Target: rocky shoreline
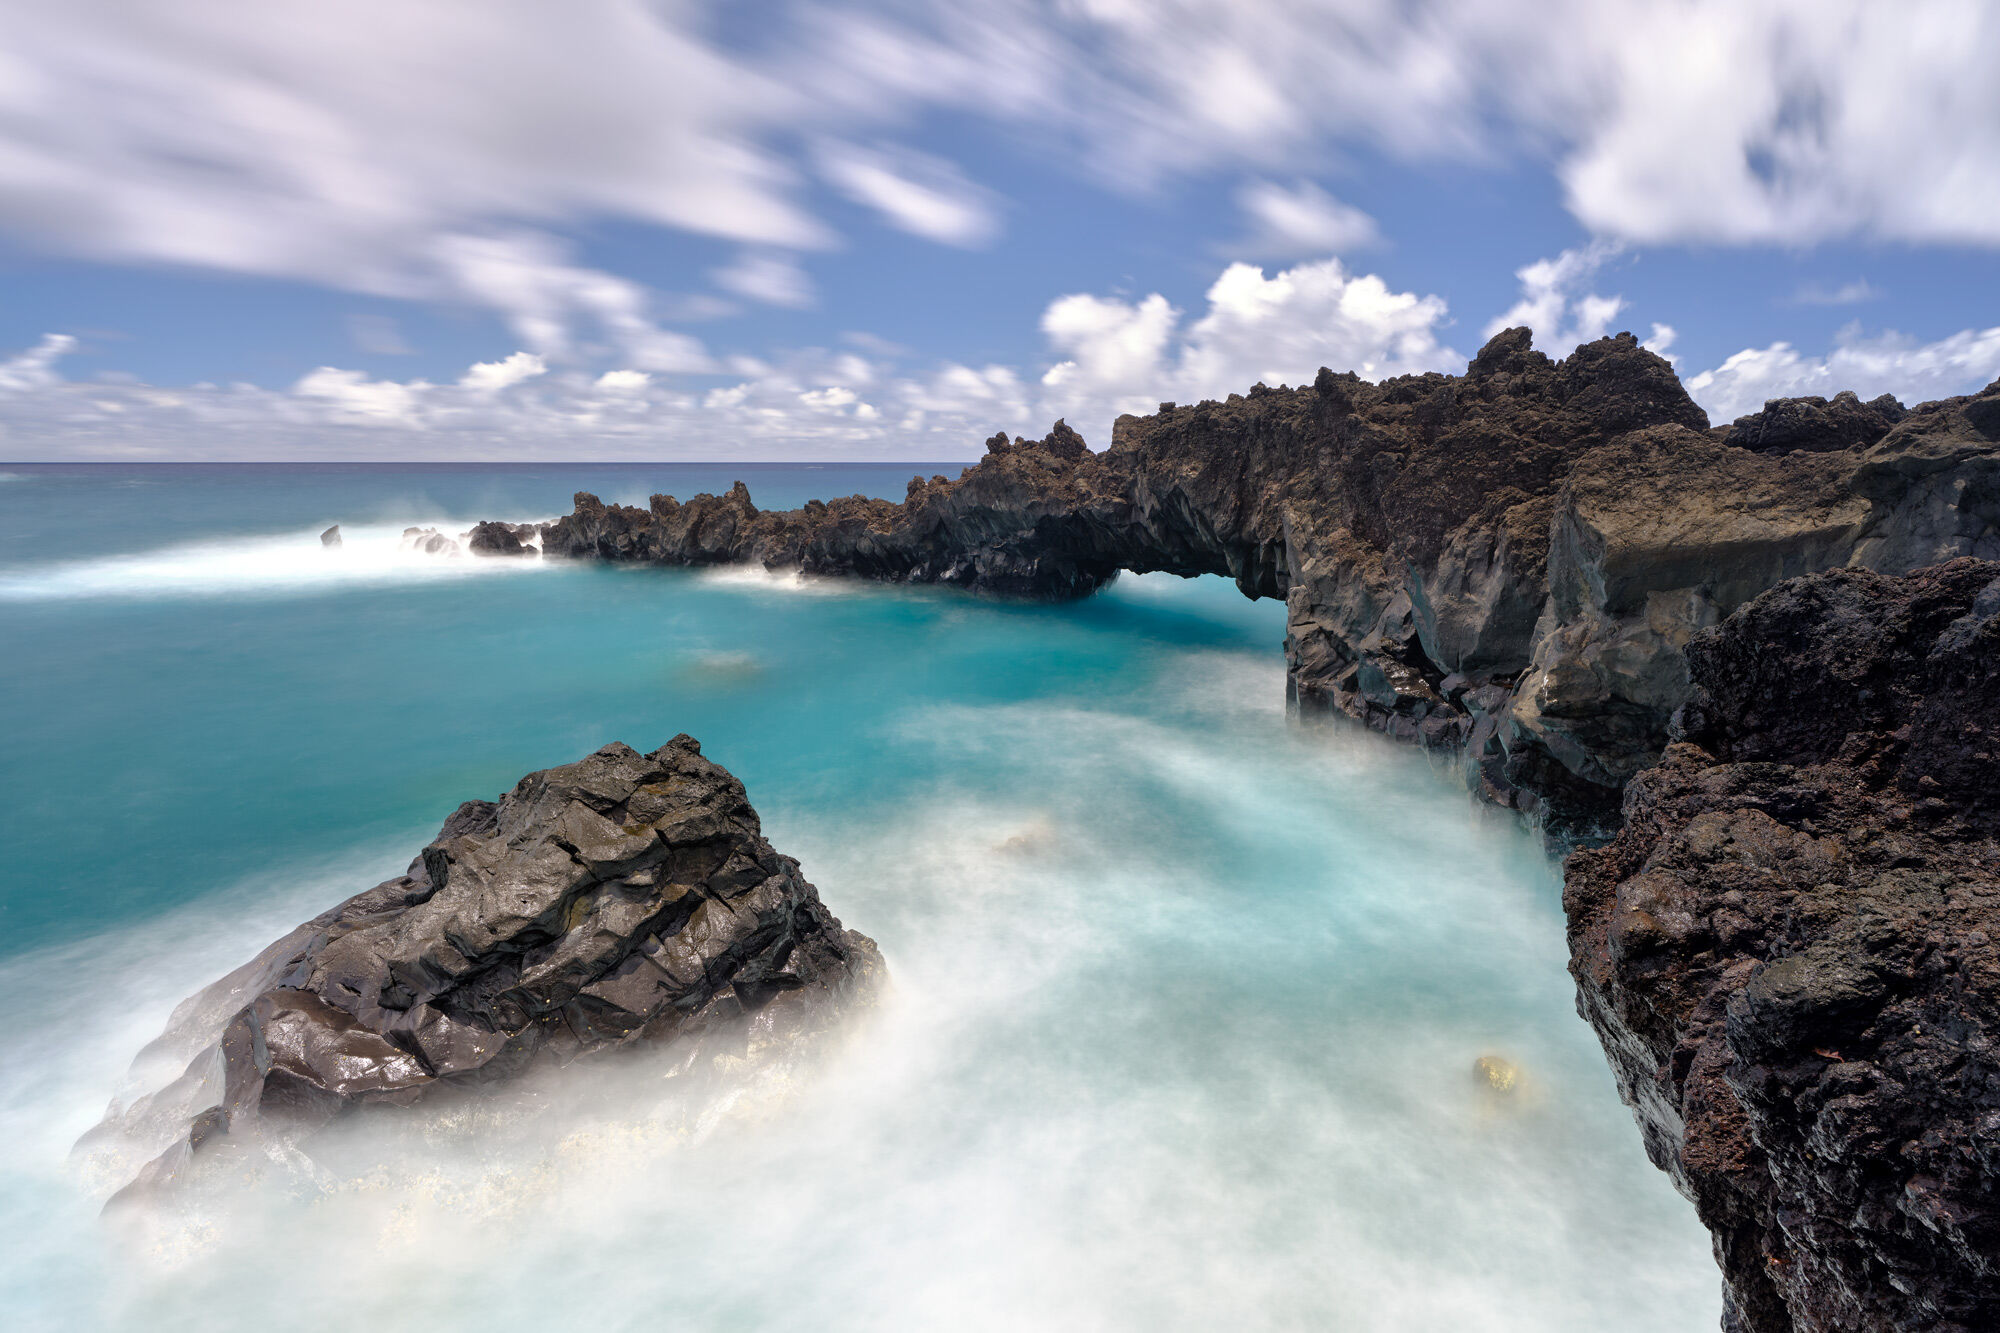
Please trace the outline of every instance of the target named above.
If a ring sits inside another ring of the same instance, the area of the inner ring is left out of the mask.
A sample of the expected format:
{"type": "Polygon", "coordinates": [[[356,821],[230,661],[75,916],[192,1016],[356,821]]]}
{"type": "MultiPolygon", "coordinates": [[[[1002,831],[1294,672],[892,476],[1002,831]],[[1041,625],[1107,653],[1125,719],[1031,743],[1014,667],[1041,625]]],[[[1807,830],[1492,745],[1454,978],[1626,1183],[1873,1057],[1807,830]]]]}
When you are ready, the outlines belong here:
{"type": "Polygon", "coordinates": [[[913,478],[902,503],[853,496],[782,512],[758,510],[746,489],[626,508],[579,493],[573,514],[525,533],[481,525],[496,554],[537,539],[546,556],[669,565],[747,564],[1055,600],[1086,596],[1124,571],[1228,575],[1247,596],[1285,599],[1288,691],[1300,709],[1335,711],[1403,740],[1459,756],[1478,796],[1537,817],[1568,861],[1566,897],[1579,1008],[1599,1034],[1653,1158],[1698,1205],[1725,1275],[1726,1328],[1753,1333],[1889,1328],[1969,1332],[2000,1320],[1995,1193],[2000,1083],[1990,1052],[2000,974],[1986,919],[2000,900],[1993,822],[2000,559],[2000,387],[1907,409],[1891,398],[1790,399],[1713,428],[1665,362],[1622,333],[1551,361],[1517,328],[1496,335],[1460,375],[1407,376],[1374,384],[1323,369],[1314,382],[1121,418],[1100,454],[1061,422],[1039,442],[998,436],[959,478],[913,478]]]}
{"type": "Polygon", "coordinates": [[[1600,1037],[1654,1160],[1697,1205],[1725,1275],[1727,1329],[1818,1333],[1877,1328],[1964,1333],[2000,1324],[2000,847],[2000,564],[1961,559],[1899,579],[1846,569],[1784,583],[1688,644],[1693,690],[1664,759],[1628,787],[1623,831],[1605,848],[1575,852],[1566,865],[1565,907],[1580,1008],[1600,1037]]]}
{"type": "MultiPolygon", "coordinates": [[[[1227,575],[1248,595],[1286,600],[1288,689],[1301,707],[1339,712],[1404,740],[1467,755],[1473,784],[1486,799],[1542,818],[1560,841],[1598,840],[1615,830],[1623,785],[1657,758],[1690,687],[1682,650],[1689,638],[1782,579],[1842,565],[1898,574],[1958,556],[2000,558],[2000,388],[1905,410],[1892,400],[1787,400],[1713,430],[1666,363],[1625,334],[1584,345],[1559,363],[1533,350],[1525,328],[1497,334],[1460,375],[1406,376],[1376,384],[1324,370],[1309,387],[1269,389],[1117,420],[1109,449],[1094,453],[1061,421],[1042,441],[993,437],[983,458],[956,478],[913,478],[902,503],[852,496],[785,511],[759,510],[741,483],[724,496],[654,497],[645,510],[578,494],[572,514],[534,530],[546,556],[685,566],[743,563],[1047,599],[1085,597],[1124,571],[1227,575]]],[[[492,531],[493,550],[519,537],[492,531]]]]}
{"type": "Polygon", "coordinates": [[[614,743],[575,763],[529,774],[496,801],[464,802],[403,874],[354,896],[266,947],[255,959],[183,1002],[144,1059],[186,1070],[165,1089],[115,1111],[78,1147],[116,1162],[149,1159],[120,1197],[131,1199],[297,1154],[333,1122],[375,1108],[491,1101],[536,1069],[668,1045],[676,1068],[740,1064],[787,1051],[824,1031],[879,983],[885,971],[874,942],[839,925],[794,861],[769,846],[741,784],[683,734],[647,756],[614,743]]]}

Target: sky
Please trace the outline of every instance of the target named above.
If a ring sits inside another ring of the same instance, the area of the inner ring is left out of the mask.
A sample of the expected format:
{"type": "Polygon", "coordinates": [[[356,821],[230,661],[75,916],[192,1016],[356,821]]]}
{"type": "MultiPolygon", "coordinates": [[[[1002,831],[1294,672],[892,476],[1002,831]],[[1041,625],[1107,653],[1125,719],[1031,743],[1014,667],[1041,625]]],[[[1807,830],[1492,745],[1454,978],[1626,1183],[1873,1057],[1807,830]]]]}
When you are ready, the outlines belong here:
{"type": "Polygon", "coordinates": [[[1462,368],[1492,331],[1525,323],[1548,354],[1624,329],[1670,359],[1713,420],[1728,421],[1777,395],[1891,392],[1908,403],[1977,390],[2000,375],[2000,7],[1981,0],[1036,0],[708,3],[691,0],[68,0],[0,0],[0,460],[970,459],[994,431],[1040,436],[1060,416],[1102,448],[1116,414],[1311,378],[1321,364],[1368,377],[1462,368]]]}

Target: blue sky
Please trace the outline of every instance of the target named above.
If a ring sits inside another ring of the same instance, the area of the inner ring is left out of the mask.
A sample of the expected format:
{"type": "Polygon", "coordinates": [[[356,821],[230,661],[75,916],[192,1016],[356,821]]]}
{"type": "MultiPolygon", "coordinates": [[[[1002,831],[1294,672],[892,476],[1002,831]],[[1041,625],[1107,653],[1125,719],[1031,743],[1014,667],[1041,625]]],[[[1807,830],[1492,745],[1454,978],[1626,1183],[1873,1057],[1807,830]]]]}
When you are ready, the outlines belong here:
{"type": "Polygon", "coordinates": [[[1544,351],[1626,328],[1671,357],[1711,416],[1725,420],[1779,393],[1894,392],[1908,401],[1973,390],[2000,374],[2000,20],[1986,4],[1608,3],[997,0],[981,5],[474,0],[310,6],[287,0],[93,0],[69,7],[14,6],[0,90],[0,458],[948,458],[973,455],[993,429],[1039,434],[1059,414],[1101,445],[1117,412],[1310,376],[1319,364],[1379,375],[1461,366],[1499,321],[1531,323],[1544,351]]]}

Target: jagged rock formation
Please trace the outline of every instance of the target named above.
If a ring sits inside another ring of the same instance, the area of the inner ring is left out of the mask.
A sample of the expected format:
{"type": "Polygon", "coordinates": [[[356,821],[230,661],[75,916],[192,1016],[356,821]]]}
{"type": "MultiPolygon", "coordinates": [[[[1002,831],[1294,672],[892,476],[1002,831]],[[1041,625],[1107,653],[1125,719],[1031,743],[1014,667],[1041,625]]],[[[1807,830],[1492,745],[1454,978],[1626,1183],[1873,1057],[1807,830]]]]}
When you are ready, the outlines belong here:
{"type": "Polygon", "coordinates": [[[1906,415],[1906,408],[1891,395],[1885,394],[1864,404],[1852,391],[1843,391],[1830,400],[1818,396],[1769,401],[1761,411],[1743,416],[1720,433],[1724,443],[1758,452],[1783,453],[1795,450],[1830,451],[1873,445],[1906,415]]]}
{"type": "Polygon", "coordinates": [[[683,734],[648,756],[614,743],[579,762],[530,774],[497,801],[465,802],[406,871],[309,921],[179,1007],[155,1054],[188,1061],[186,1074],[166,1090],[108,1118],[99,1139],[164,1131],[172,1142],[139,1176],[140,1187],[156,1187],[210,1160],[292,1143],[353,1109],[482,1095],[540,1065],[568,1062],[644,1042],[673,1042],[682,1061],[744,1057],[818,1030],[882,972],[873,941],[840,926],[792,860],[769,846],[741,785],[683,734]]]}
{"type": "Polygon", "coordinates": [[[534,524],[512,524],[489,520],[477,524],[465,538],[468,551],[476,555],[524,556],[533,554],[540,532],[539,526],[534,524]]]}
{"type": "Polygon", "coordinates": [[[1406,376],[1376,384],[1324,370],[1310,387],[1270,389],[1117,421],[1109,449],[1095,454],[1061,421],[1043,441],[992,439],[986,456],[956,479],[914,477],[902,504],[855,496],[784,512],[760,511],[740,482],[727,496],[654,497],[648,509],[605,505],[580,493],[573,513],[543,529],[547,555],[688,565],[742,562],[1048,598],[1084,596],[1125,570],[1229,575],[1247,595],[1287,600],[1289,686],[1302,707],[1338,710],[1406,740],[1470,751],[1474,784],[1491,800],[1544,813],[1571,835],[1610,829],[1624,782],[1656,758],[1689,687],[1681,651],[1688,639],[1779,579],[1843,564],[1898,573],[1958,555],[2000,556],[2000,388],[1903,412],[1892,400],[1777,401],[1727,431],[1713,431],[1665,362],[1624,334],[1585,345],[1558,363],[1534,351],[1524,328],[1498,334],[1459,375],[1406,376]]]}
{"type": "Polygon", "coordinates": [[[1697,1204],[1725,1273],[1729,1328],[1755,1333],[1850,1333],[1859,1329],[1963,1333],[2000,1327],[2000,829],[2000,564],[1962,559],[1900,579],[1844,569],[1781,584],[1687,644],[1693,686],[1676,743],[1626,790],[1624,829],[1609,846],[1570,857],[1564,898],[1580,1009],[1599,1033],[1654,1159],[1697,1204]]]}

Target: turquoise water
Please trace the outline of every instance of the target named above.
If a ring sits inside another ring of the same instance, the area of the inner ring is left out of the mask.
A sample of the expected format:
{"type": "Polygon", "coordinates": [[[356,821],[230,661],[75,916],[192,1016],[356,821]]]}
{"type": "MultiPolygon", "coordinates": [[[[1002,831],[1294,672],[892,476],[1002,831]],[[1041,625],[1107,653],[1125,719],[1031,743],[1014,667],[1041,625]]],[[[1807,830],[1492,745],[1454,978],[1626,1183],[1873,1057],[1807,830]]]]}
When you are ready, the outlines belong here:
{"type": "Polygon", "coordinates": [[[555,515],[577,488],[625,501],[747,482],[763,505],[856,491],[900,497],[911,467],[39,467],[0,470],[4,888],[0,886],[0,1227],[0,1311],[10,1328],[544,1328],[1709,1330],[1718,1320],[1717,1281],[1693,1212],[1649,1166],[1564,976],[1558,878],[1531,840],[1409,752],[1340,726],[1299,727],[1283,712],[1282,611],[1214,580],[1132,579],[1072,607],[1007,606],[950,593],[771,577],[443,559],[398,552],[402,527],[555,515]],[[720,1114],[668,1142],[594,1129],[543,1158],[459,1163],[482,1183],[441,1189],[429,1164],[142,1252],[97,1222],[98,1187],[67,1159],[175,1001],[309,914],[398,870],[453,806],[616,738],[647,749],[681,730],[744,780],[776,846],[796,856],[843,921],[878,938],[896,981],[892,997],[833,1066],[754,1114],[720,1114]],[[1522,1069],[1515,1093],[1497,1097],[1471,1074],[1489,1053],[1522,1069]],[[316,533],[338,520],[347,544],[322,551],[316,533]]]}

